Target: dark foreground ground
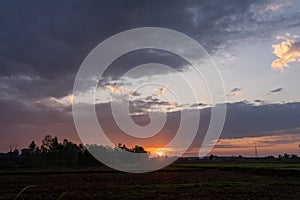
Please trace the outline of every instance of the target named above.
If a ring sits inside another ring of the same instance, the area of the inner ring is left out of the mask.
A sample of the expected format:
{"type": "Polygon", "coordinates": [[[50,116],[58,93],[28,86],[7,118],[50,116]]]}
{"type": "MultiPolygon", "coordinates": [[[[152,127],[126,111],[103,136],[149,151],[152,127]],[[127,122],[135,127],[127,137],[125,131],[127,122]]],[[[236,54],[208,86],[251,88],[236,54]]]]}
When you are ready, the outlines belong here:
{"type": "Polygon", "coordinates": [[[189,163],[172,165],[162,170],[155,172],[143,174],[131,174],[118,172],[102,167],[90,167],[67,169],[32,169],[4,170],[0,171],[0,199],[79,199],[185,199],[300,199],[300,163],[252,163],[230,162],[209,162],[195,164],[189,163]]]}

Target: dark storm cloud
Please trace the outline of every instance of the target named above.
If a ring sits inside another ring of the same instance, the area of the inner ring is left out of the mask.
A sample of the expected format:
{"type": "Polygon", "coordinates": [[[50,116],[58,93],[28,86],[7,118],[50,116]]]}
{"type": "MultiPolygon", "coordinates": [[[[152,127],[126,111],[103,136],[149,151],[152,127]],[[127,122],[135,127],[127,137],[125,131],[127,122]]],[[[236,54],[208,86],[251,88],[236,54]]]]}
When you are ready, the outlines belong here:
{"type": "MultiPolygon", "coordinates": [[[[147,63],[157,63],[169,66],[177,70],[178,71],[182,71],[187,70],[189,66],[192,66],[188,62],[179,56],[175,54],[165,51],[161,50],[149,49],[145,49],[143,50],[138,50],[130,52],[120,57],[113,62],[106,70],[103,75],[105,77],[109,77],[112,79],[118,79],[124,74],[131,69],[137,66],[147,63]]],[[[168,70],[163,70],[162,71],[160,67],[150,66],[146,68],[144,66],[143,70],[136,71],[132,73],[127,75],[127,77],[134,78],[138,78],[148,76],[148,77],[157,74],[163,74],[172,73],[168,70]]]]}
{"type": "Polygon", "coordinates": [[[228,33],[235,37],[239,34],[248,35],[250,30],[246,30],[239,31],[235,30],[248,25],[245,23],[255,23],[255,15],[249,11],[251,5],[262,1],[252,1],[248,0],[242,1],[235,0],[223,2],[215,1],[174,1],[170,2],[164,1],[149,1],[53,1],[49,2],[29,1],[25,2],[11,1],[2,1],[0,9],[1,13],[0,19],[1,31],[0,36],[1,44],[0,48],[1,52],[1,61],[6,64],[2,66],[1,74],[5,75],[9,75],[17,73],[35,73],[42,77],[51,78],[74,74],[85,56],[94,46],[108,37],[119,32],[132,28],[144,26],[154,26],[171,28],[180,31],[197,38],[208,49],[215,49],[219,44],[228,41],[228,33]],[[234,24],[236,28],[231,27],[234,24]]]}
{"type": "MultiPolygon", "coordinates": [[[[255,15],[250,9],[253,4],[264,4],[259,1],[252,1],[248,0],[242,1],[235,0],[222,2],[216,1],[149,1],[144,1],[28,1],[24,2],[16,1],[1,1],[0,12],[0,63],[1,67],[0,76],[17,76],[22,75],[38,77],[47,84],[50,82],[51,87],[46,87],[37,93],[34,89],[26,94],[31,97],[50,96],[60,97],[71,92],[75,74],[84,58],[92,48],[105,39],[119,32],[138,27],[151,26],[165,27],[180,31],[191,36],[200,42],[211,53],[221,45],[229,42],[234,38],[238,38],[253,34],[256,30],[245,29],[248,25],[256,22],[255,15]],[[232,27],[233,23],[237,28],[232,27]]],[[[110,76],[117,76],[130,68],[129,58],[106,73],[110,76]]],[[[185,65],[177,59],[166,62],[176,69],[183,69],[185,65]]],[[[153,55],[135,56],[137,64],[151,60],[153,55]]],[[[160,53],[156,61],[166,60],[170,55],[160,53]]],[[[33,82],[26,87],[39,87],[37,83],[33,82]]],[[[23,91],[22,84],[15,86],[18,91],[23,91]]],[[[270,27],[265,24],[259,28],[270,27]]]]}
{"type": "Polygon", "coordinates": [[[72,93],[73,82],[73,78],[69,76],[59,79],[44,79],[37,76],[21,75],[14,75],[10,76],[4,76],[0,77],[0,88],[1,88],[0,92],[1,98],[17,99],[21,99],[25,101],[37,100],[49,97],[53,97],[60,98],[72,93]]]}
{"type": "MultiPolygon", "coordinates": [[[[49,86],[39,93],[28,91],[28,95],[34,96],[39,95],[49,96],[49,90],[57,90],[58,94],[54,94],[57,98],[62,93],[69,93],[71,90],[74,76],[80,64],[86,55],[96,44],[117,31],[121,31],[120,26],[127,26],[128,17],[121,14],[121,5],[117,9],[113,4],[108,5],[98,2],[84,2],[75,1],[71,2],[65,1],[42,2],[36,1],[26,2],[6,1],[1,3],[0,10],[0,24],[1,28],[0,39],[0,49],[1,55],[0,59],[1,69],[0,74],[3,76],[26,75],[31,76],[38,76],[43,82],[45,79],[49,86]],[[116,14],[120,10],[120,15],[116,14]]],[[[131,5],[123,6],[123,14],[126,13],[131,5]]],[[[41,86],[33,82],[29,87],[39,87],[41,86]]],[[[21,90],[23,88],[16,88],[21,90]]]]}
{"type": "Polygon", "coordinates": [[[300,127],[300,103],[273,104],[266,104],[257,106],[243,102],[228,104],[227,116],[223,132],[222,137],[227,138],[247,137],[256,136],[261,136],[286,133],[293,129],[300,127]],[[273,131],[277,131],[276,133],[273,131]]]}
{"type": "MultiPolygon", "coordinates": [[[[250,103],[242,101],[236,103],[228,104],[226,118],[223,130],[220,137],[221,139],[232,138],[256,137],[265,136],[272,136],[290,134],[299,134],[300,120],[300,103],[272,104],[254,105],[250,103]]],[[[211,108],[206,108],[200,110],[201,115],[197,137],[191,147],[200,147],[207,130],[210,120],[211,114],[211,108]]]]}
{"type": "Polygon", "coordinates": [[[270,93],[278,93],[282,91],[284,89],[282,88],[276,88],[278,89],[271,90],[270,93]]]}
{"type": "Polygon", "coordinates": [[[20,101],[16,100],[12,100],[8,101],[0,99],[0,106],[1,114],[0,116],[1,128],[5,128],[6,125],[11,125],[21,127],[26,125],[27,126],[41,125],[59,123],[72,123],[72,116],[70,112],[69,107],[62,107],[57,106],[55,107],[47,106],[42,103],[25,104],[20,101]]]}

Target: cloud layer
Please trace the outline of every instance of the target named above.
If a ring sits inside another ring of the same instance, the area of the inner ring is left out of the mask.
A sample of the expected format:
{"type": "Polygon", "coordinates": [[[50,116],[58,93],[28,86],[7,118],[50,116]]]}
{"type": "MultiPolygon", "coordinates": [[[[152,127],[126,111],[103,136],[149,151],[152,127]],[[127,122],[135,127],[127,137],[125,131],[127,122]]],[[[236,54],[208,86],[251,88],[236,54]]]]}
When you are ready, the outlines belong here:
{"type": "MultiPolygon", "coordinates": [[[[0,131],[2,139],[0,143],[1,148],[5,147],[8,141],[20,147],[27,145],[33,139],[39,140],[46,134],[52,134],[57,135],[61,138],[66,137],[78,142],[80,142],[73,125],[70,107],[65,105],[57,105],[53,106],[47,102],[42,102],[38,104],[26,105],[16,101],[9,102],[1,101],[0,107],[2,114],[0,117],[0,131]]],[[[227,116],[221,138],[223,139],[251,137],[274,136],[278,136],[286,134],[299,134],[300,126],[300,103],[272,104],[268,104],[256,105],[244,102],[228,104],[227,116]]],[[[156,136],[144,141],[141,139],[132,139],[127,136],[116,126],[111,113],[110,103],[101,103],[96,106],[99,120],[105,131],[107,131],[114,142],[125,142],[129,144],[139,144],[147,146],[151,145],[162,146],[171,139],[177,131],[178,123],[180,120],[180,111],[167,112],[168,120],[162,131],[156,136]]],[[[136,114],[132,116],[136,123],[142,126],[149,124],[149,118],[145,112],[149,107],[166,106],[171,106],[171,103],[156,99],[148,98],[144,101],[132,102],[131,111],[136,114]]],[[[210,108],[204,108],[200,110],[201,115],[198,135],[192,146],[199,147],[206,132],[210,119],[210,108]]],[[[192,109],[184,112],[195,112],[199,109],[192,109]]]]}

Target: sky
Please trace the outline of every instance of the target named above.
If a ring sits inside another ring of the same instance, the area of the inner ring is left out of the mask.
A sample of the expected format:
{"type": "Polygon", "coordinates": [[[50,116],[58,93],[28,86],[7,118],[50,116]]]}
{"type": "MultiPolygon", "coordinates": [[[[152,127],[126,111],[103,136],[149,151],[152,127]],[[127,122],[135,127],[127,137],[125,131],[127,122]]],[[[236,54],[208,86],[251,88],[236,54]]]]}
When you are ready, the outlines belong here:
{"type": "MultiPolygon", "coordinates": [[[[276,155],[286,153],[300,154],[300,79],[300,2],[296,0],[268,1],[264,0],[194,1],[130,1],[32,1],[2,0],[0,7],[0,152],[8,151],[10,146],[20,149],[26,147],[33,139],[38,143],[48,134],[76,142],[82,142],[75,127],[72,112],[72,103],[74,103],[73,87],[76,75],[86,56],[101,42],[118,33],[135,28],[148,27],[159,27],[171,29],[187,35],[201,44],[216,64],[223,82],[226,100],[227,110],[224,128],[214,148],[211,153],[219,155],[235,155],[254,156],[256,146],[259,156],[276,155]]],[[[195,79],[189,62],[169,52],[155,49],[145,49],[131,52],[116,59],[105,72],[99,81],[96,92],[96,110],[99,121],[114,144],[119,142],[131,145],[139,144],[154,150],[163,146],[174,136],[180,120],[180,112],[184,110],[189,113],[200,112],[199,129],[187,155],[196,155],[208,126],[212,108],[216,106],[211,100],[204,81],[195,79]],[[158,134],[145,139],[141,139],[125,136],[114,121],[110,107],[111,103],[121,103],[124,98],[129,98],[131,116],[137,124],[144,126],[149,123],[149,112],[166,114],[167,118],[166,124],[158,134]],[[186,94],[186,85],[176,76],[179,74],[194,82],[193,87],[197,94],[196,101],[186,94]],[[138,70],[134,70],[136,66],[148,63],[159,63],[170,66],[167,70],[153,64],[138,70]],[[178,102],[178,95],[182,100],[178,102]]],[[[166,154],[175,155],[177,151],[175,147],[163,149],[166,154]]]]}

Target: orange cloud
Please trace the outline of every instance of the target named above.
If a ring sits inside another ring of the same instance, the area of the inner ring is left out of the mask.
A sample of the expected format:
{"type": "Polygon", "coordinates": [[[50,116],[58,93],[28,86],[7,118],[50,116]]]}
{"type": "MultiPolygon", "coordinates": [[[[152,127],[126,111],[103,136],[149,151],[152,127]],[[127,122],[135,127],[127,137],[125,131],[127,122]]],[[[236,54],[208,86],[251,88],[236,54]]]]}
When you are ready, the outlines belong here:
{"type": "Polygon", "coordinates": [[[273,53],[279,58],[274,61],[273,61],[271,65],[275,71],[283,72],[284,71],[284,67],[289,67],[288,63],[295,62],[300,62],[300,43],[295,41],[295,39],[299,37],[298,35],[292,35],[289,33],[287,33],[283,36],[277,36],[276,39],[283,40],[285,40],[278,44],[272,45],[273,49],[273,53]]]}
{"type": "Polygon", "coordinates": [[[236,146],[243,147],[247,147],[255,145],[266,146],[270,145],[274,145],[292,142],[295,141],[300,141],[300,135],[298,134],[288,134],[286,135],[275,135],[271,136],[251,137],[240,138],[228,139],[220,139],[217,143],[218,145],[232,147],[238,147],[236,146]]]}
{"type": "Polygon", "coordinates": [[[69,103],[72,104],[74,100],[74,95],[73,94],[69,94],[68,97],[69,103]]]}
{"type": "Polygon", "coordinates": [[[156,91],[158,96],[163,96],[165,92],[166,88],[166,86],[163,87],[154,89],[156,90],[154,91],[156,91]]]}
{"type": "Polygon", "coordinates": [[[257,147],[259,156],[276,155],[286,153],[292,153],[297,154],[299,150],[300,134],[287,134],[283,135],[275,135],[271,136],[251,137],[242,138],[224,139],[220,139],[215,147],[212,152],[212,153],[220,155],[238,155],[240,154],[248,156],[255,156],[255,146],[257,147]]]}
{"type": "Polygon", "coordinates": [[[111,85],[107,85],[106,88],[110,89],[111,93],[114,94],[122,94],[123,93],[123,89],[122,86],[111,85]]]}
{"type": "Polygon", "coordinates": [[[69,95],[59,99],[54,97],[51,97],[49,98],[50,102],[54,102],[62,105],[68,105],[72,104],[74,99],[74,95],[73,94],[69,94],[69,95]]]}

